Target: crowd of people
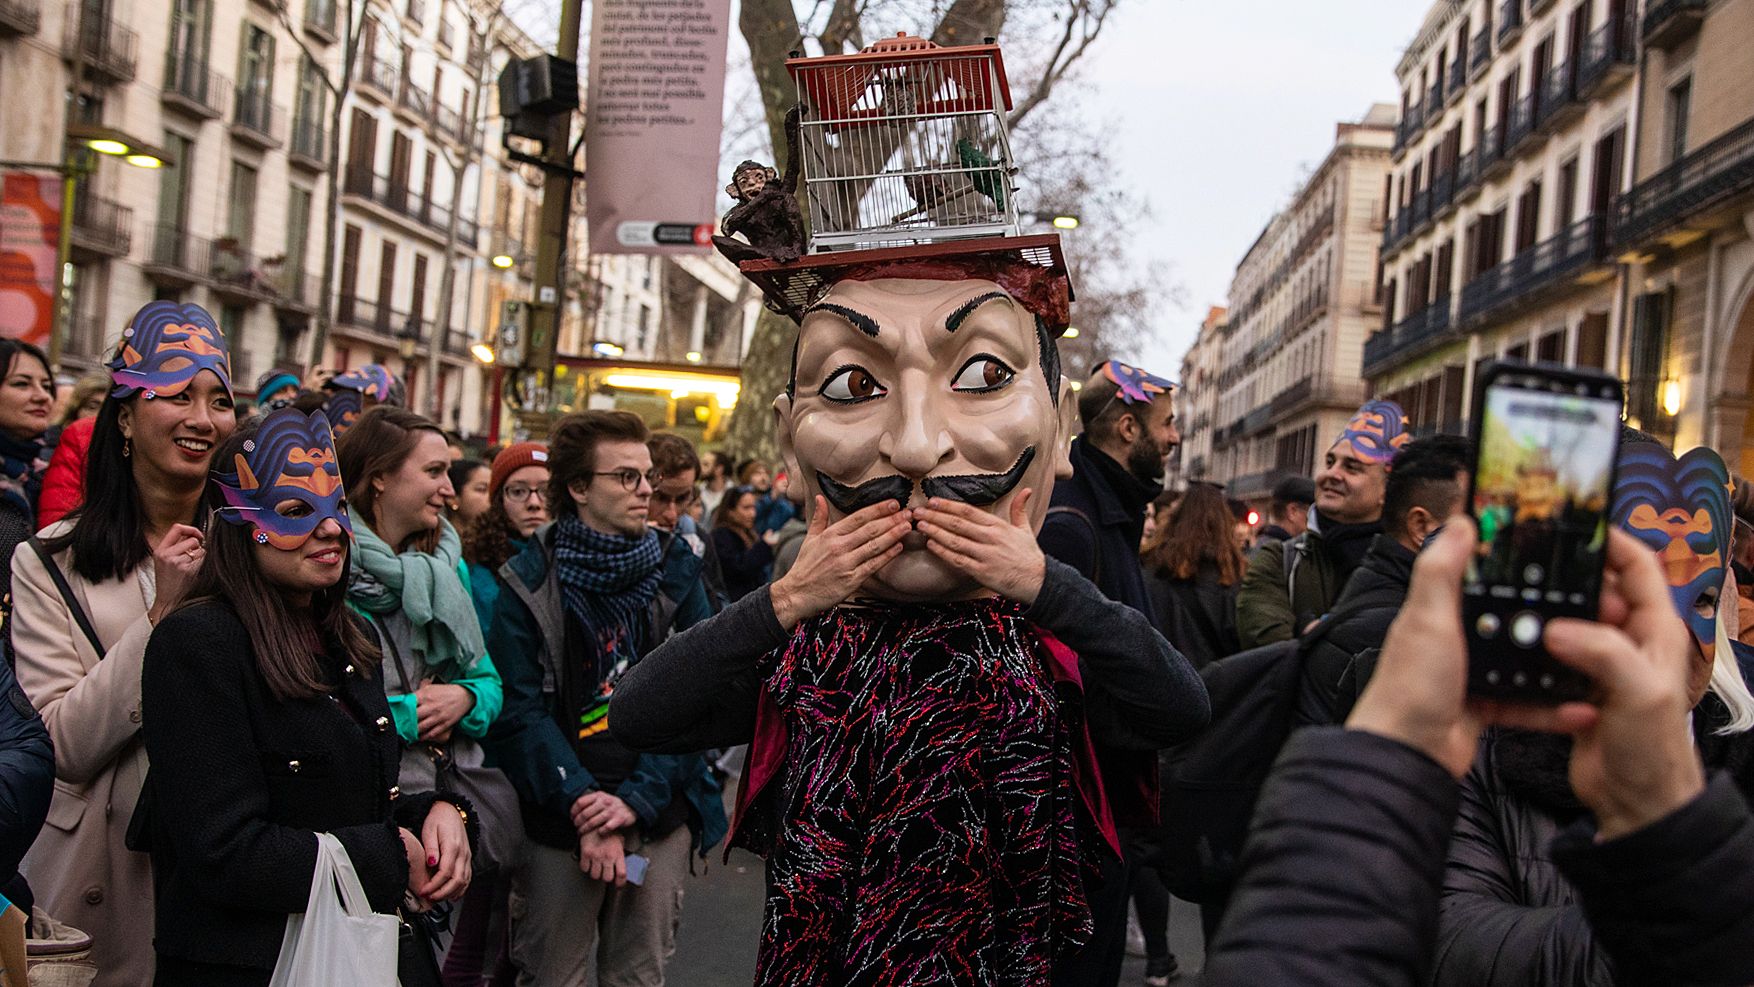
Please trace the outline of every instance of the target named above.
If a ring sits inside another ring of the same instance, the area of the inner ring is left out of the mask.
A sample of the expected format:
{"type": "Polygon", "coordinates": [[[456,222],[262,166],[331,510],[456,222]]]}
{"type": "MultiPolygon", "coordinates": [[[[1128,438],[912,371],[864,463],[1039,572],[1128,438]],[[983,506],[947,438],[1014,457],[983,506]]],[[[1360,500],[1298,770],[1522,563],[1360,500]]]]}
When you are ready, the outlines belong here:
{"type": "MultiPolygon", "coordinates": [[[[1198,885],[1209,983],[1738,984],[1754,983],[1754,824],[1744,799],[1754,785],[1754,489],[1686,487],[1667,504],[1701,523],[1711,592],[1672,579],[1674,554],[1625,517],[1608,542],[1609,576],[1600,622],[1555,622],[1548,647],[1596,682],[1591,702],[1541,709],[1467,701],[1459,592],[1475,537],[1465,504],[1473,453],[1465,437],[1409,434],[1399,407],[1372,401],[1332,443],[1316,476],[1280,482],[1258,526],[1215,484],[1163,490],[1164,464],[1179,440],[1172,382],[1110,360],[1069,394],[1061,480],[1039,504],[1022,488],[999,515],[982,509],[1005,477],[950,477],[924,502],[817,482],[807,511],[795,463],[737,462],[618,410],[566,414],[544,441],[473,450],[405,405],[399,380],[373,365],[311,383],[271,371],[247,406],[231,378],[227,340],[203,309],[155,301],[136,314],[103,379],[59,394],[44,353],[0,339],[0,558],[8,564],[0,744],[0,893],[35,916],[88,934],[96,986],[269,984],[289,918],[307,907],[322,833],[339,841],[375,911],[396,915],[433,967],[403,984],[643,987],[663,983],[695,864],[725,842],[765,854],[769,888],[758,984],[1118,985],[1132,920],[1144,943],[1148,987],[1180,976],[1167,936],[1171,894],[1198,885]],[[1191,827],[1182,759],[1211,743],[1270,745],[1233,847],[1191,827]],[[1271,667],[1271,717],[1233,715],[1235,669],[1271,667]],[[912,546],[948,567],[916,563],[887,577],[904,602],[857,598],[861,587],[912,546]],[[735,823],[726,815],[727,766],[741,771],[735,823]],[[942,597],[952,572],[988,591],[942,597]]],[[[1674,459],[1648,436],[1628,431],[1621,449],[1674,459]]]]}

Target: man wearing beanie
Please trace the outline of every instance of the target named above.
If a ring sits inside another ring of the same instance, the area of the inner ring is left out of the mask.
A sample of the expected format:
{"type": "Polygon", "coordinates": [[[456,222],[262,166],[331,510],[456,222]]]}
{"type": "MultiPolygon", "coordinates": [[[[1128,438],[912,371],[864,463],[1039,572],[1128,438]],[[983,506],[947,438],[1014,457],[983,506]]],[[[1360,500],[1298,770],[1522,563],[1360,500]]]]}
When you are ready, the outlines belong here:
{"type": "Polygon", "coordinates": [[[289,371],[278,369],[271,369],[260,376],[256,383],[256,402],[259,408],[264,414],[290,405],[298,396],[301,390],[301,384],[297,375],[289,371]]]}

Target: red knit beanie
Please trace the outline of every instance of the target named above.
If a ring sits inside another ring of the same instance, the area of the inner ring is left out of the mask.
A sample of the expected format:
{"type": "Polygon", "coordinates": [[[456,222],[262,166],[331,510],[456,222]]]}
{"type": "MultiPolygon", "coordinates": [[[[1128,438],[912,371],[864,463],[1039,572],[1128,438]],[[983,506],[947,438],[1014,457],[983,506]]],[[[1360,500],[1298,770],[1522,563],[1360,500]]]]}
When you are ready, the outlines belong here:
{"type": "Polygon", "coordinates": [[[548,450],[546,444],[535,442],[523,442],[512,445],[498,454],[492,463],[490,477],[490,498],[497,500],[505,483],[512,474],[521,468],[532,465],[548,466],[548,450]]]}

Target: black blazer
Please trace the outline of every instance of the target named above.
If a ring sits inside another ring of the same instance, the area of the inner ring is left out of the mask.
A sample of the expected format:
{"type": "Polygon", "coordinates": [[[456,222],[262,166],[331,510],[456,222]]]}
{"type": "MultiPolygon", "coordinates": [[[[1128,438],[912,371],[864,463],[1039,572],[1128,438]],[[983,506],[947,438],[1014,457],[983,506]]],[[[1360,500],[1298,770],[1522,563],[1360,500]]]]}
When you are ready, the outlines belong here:
{"type": "Polygon", "coordinates": [[[325,657],[325,679],[336,687],[331,697],[285,702],[275,698],[258,667],[246,628],[227,604],[202,601],[161,620],[146,646],[143,673],[143,736],[150,763],[147,820],[156,896],[156,951],[162,958],[272,970],[277,959],[288,915],[305,910],[316,860],[316,832],[333,832],[348,852],[375,911],[394,912],[406,886],[408,869],[398,825],[418,833],[435,795],[401,794],[397,788],[400,748],[379,674],[325,657]]]}

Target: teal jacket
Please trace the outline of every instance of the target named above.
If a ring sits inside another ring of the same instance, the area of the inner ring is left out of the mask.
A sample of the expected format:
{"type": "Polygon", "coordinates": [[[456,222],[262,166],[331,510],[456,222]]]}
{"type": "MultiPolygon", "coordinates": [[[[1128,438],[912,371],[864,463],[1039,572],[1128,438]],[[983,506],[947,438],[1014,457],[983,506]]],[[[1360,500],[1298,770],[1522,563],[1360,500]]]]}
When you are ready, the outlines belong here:
{"type": "MultiPolygon", "coordinates": [[[[504,701],[503,683],[489,650],[469,669],[444,675],[445,683],[464,687],[474,696],[475,704],[458,724],[457,729],[464,735],[478,740],[485,738],[492,724],[500,715],[504,701]]],[[[412,693],[388,696],[393,721],[405,745],[418,742],[417,697],[412,693]]],[[[460,563],[456,572],[465,589],[475,596],[469,566],[460,563]]],[[[372,616],[353,608],[370,622],[372,616]]]]}

